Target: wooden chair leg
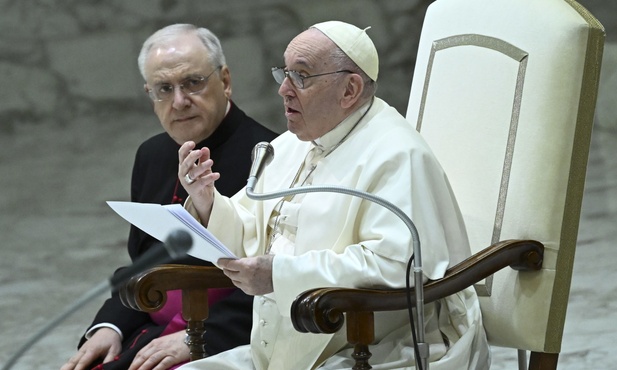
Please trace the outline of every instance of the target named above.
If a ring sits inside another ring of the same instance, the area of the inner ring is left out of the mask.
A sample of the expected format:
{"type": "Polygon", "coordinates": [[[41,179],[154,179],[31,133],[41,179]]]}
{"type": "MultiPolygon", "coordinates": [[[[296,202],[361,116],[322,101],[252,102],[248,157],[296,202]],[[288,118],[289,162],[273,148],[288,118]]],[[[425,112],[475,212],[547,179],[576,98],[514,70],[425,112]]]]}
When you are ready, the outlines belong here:
{"type": "Polygon", "coordinates": [[[355,344],[354,348],[354,352],[352,353],[352,357],[355,361],[355,365],[352,368],[352,370],[369,370],[373,367],[369,364],[369,360],[372,354],[369,350],[368,345],[355,344]]]}
{"type": "Polygon", "coordinates": [[[356,362],[352,370],[369,370],[373,368],[369,365],[369,360],[372,355],[369,350],[369,346],[374,340],[374,312],[347,312],[347,342],[355,346],[352,356],[356,362]]]}
{"type": "Polygon", "coordinates": [[[207,290],[183,290],[183,305],[182,314],[187,323],[188,345],[190,350],[190,361],[201,359],[206,357],[204,335],[205,331],[205,321],[209,315],[208,308],[208,298],[207,290]]]}
{"type": "Polygon", "coordinates": [[[529,370],[556,370],[557,366],[558,358],[559,354],[552,353],[531,352],[530,357],[529,366],[529,370]]]}

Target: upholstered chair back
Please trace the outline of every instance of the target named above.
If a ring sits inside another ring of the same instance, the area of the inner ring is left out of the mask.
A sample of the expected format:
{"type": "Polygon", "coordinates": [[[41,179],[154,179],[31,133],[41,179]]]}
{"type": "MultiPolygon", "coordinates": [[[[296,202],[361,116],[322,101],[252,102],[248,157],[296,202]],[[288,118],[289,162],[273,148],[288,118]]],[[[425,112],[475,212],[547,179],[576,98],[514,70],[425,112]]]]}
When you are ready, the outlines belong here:
{"type": "Polygon", "coordinates": [[[573,265],[604,37],[604,30],[600,23],[576,2],[569,0],[437,0],[428,9],[422,31],[406,117],[428,141],[447,173],[465,220],[473,253],[500,240],[513,239],[536,239],[546,247],[541,271],[520,273],[512,269],[504,269],[477,285],[486,331],[492,345],[542,352],[556,353],[560,351],[573,265]]]}

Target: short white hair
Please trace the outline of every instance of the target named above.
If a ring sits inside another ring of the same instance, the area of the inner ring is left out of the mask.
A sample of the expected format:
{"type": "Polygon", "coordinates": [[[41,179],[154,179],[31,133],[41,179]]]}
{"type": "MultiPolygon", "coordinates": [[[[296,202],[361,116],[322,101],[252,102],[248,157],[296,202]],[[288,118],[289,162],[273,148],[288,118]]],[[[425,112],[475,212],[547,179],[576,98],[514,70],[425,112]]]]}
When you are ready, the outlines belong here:
{"type": "Polygon", "coordinates": [[[212,66],[216,67],[226,65],[226,61],[220,41],[216,35],[206,28],[198,27],[191,24],[174,24],[165,27],[152,34],[143,44],[138,57],[138,67],[142,76],[146,81],[145,70],[145,64],[149,51],[156,45],[163,42],[168,39],[175,37],[182,34],[195,33],[209,51],[208,60],[212,66]]]}

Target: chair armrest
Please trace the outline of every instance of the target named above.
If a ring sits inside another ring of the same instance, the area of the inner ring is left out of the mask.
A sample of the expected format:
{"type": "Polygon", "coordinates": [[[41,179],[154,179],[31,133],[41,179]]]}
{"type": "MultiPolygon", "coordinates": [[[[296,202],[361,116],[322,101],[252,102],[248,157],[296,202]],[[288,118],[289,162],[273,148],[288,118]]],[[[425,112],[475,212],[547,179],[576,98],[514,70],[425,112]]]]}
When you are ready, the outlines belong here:
{"type": "MultiPolygon", "coordinates": [[[[338,288],[317,288],[304,292],[298,296],[292,305],[291,312],[291,318],[295,329],[300,332],[311,333],[335,333],[341,328],[344,322],[344,313],[354,313],[401,310],[407,309],[408,305],[407,296],[407,289],[393,289],[389,290],[338,288]]],[[[428,281],[424,286],[424,302],[429,303],[446,297],[464,289],[508,266],[520,271],[540,270],[542,264],[544,247],[541,242],[530,240],[508,240],[496,243],[447,270],[445,275],[442,279],[428,281]]],[[[411,287],[412,296],[415,290],[411,287]]]]}
{"type": "Polygon", "coordinates": [[[155,312],[163,308],[167,300],[167,290],[182,290],[182,318],[187,321],[186,332],[188,336],[187,341],[191,361],[206,357],[204,334],[206,330],[204,324],[209,315],[208,288],[230,288],[234,286],[230,279],[224,275],[223,271],[213,266],[199,266],[170,264],[155,267],[133,277],[119,290],[119,295],[123,304],[127,307],[144,312],[155,312]]]}
{"type": "Polygon", "coordinates": [[[230,288],[234,286],[229,278],[225,276],[222,270],[213,266],[203,266],[181,265],[170,264],[155,267],[133,277],[118,291],[122,302],[125,306],[137,310],[147,312],[155,312],[161,309],[164,305],[167,298],[165,292],[172,290],[181,290],[185,291],[194,290],[200,290],[204,291],[209,288],[230,288]]]}

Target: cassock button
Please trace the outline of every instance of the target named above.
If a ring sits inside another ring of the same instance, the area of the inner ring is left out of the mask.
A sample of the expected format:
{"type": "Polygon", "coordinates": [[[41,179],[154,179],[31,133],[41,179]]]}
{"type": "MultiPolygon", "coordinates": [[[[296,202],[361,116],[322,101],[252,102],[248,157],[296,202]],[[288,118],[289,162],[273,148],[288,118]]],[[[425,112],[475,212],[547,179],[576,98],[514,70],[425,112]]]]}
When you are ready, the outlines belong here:
{"type": "Polygon", "coordinates": [[[267,341],[263,340],[262,339],[261,344],[263,347],[267,347],[268,343],[267,341]]]}
{"type": "Polygon", "coordinates": [[[260,321],[260,325],[262,326],[266,326],[267,323],[266,320],[262,319],[260,321]]]}

